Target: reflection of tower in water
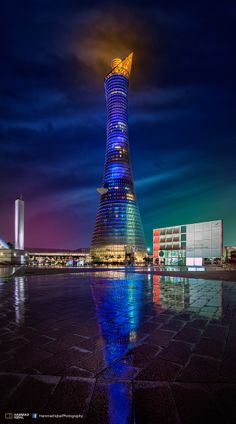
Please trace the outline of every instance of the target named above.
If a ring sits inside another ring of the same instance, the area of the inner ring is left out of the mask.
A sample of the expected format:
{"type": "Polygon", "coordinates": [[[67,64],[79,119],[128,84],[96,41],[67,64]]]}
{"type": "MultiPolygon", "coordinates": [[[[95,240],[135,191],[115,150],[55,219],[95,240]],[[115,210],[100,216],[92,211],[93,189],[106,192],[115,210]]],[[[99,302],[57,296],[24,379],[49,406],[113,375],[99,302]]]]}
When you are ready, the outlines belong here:
{"type": "Polygon", "coordinates": [[[91,277],[92,283],[92,294],[96,307],[98,322],[101,328],[101,332],[103,337],[107,343],[106,358],[110,364],[111,358],[114,354],[114,358],[121,355],[126,351],[129,344],[135,341],[135,331],[139,325],[139,317],[142,298],[142,282],[137,280],[134,275],[123,272],[109,272],[109,276],[105,273],[96,272],[95,277],[91,277]]]}
{"type": "Polygon", "coordinates": [[[24,324],[25,318],[25,280],[24,282],[25,277],[15,277],[14,299],[15,317],[15,321],[18,326],[24,324]]]}
{"type": "MultiPolygon", "coordinates": [[[[96,307],[97,319],[101,329],[101,333],[105,343],[104,352],[104,359],[114,375],[118,375],[124,368],[124,364],[114,361],[119,357],[123,355],[136,344],[136,331],[140,324],[140,317],[142,310],[142,293],[143,281],[137,279],[135,275],[118,272],[109,272],[109,277],[104,273],[97,273],[91,279],[92,294],[96,307]]],[[[128,390],[124,385],[114,384],[110,384],[107,393],[109,401],[109,408],[110,422],[128,422],[132,412],[130,402],[128,390]],[[119,417],[116,415],[119,410],[119,417]]]]}

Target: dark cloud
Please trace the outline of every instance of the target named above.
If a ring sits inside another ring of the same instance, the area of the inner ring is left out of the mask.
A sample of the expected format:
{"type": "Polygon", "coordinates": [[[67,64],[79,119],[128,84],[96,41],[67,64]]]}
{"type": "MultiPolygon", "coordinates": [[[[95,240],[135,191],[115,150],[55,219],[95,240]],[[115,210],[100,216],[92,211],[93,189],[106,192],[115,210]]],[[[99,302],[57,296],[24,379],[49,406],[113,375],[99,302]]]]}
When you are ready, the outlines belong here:
{"type": "Polygon", "coordinates": [[[124,3],[66,0],[51,2],[45,0],[4,2],[1,13],[0,32],[1,65],[0,70],[0,152],[1,209],[0,234],[7,239],[13,239],[13,199],[22,191],[26,199],[27,245],[76,248],[89,245],[98,201],[96,190],[101,181],[105,150],[105,103],[103,89],[103,77],[108,72],[112,56],[124,56],[134,50],[134,59],[130,87],[130,140],[134,174],[139,202],[147,238],[150,245],[153,227],[214,218],[225,218],[225,244],[235,244],[236,233],[234,216],[235,204],[235,88],[235,56],[233,46],[236,10],[233,2],[207,1],[189,2],[161,1],[156,5],[149,0],[124,3]]]}

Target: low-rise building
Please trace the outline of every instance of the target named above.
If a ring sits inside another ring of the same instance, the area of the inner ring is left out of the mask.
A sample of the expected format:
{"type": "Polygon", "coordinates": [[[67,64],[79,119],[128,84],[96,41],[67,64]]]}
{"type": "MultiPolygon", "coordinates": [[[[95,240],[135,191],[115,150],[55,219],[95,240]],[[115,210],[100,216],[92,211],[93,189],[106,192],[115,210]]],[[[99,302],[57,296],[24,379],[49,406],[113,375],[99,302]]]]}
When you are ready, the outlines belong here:
{"type": "Polygon", "coordinates": [[[24,264],[25,256],[25,252],[20,250],[14,249],[14,246],[10,247],[1,237],[0,239],[0,265],[8,265],[10,264],[15,265],[19,265],[24,264]]]}
{"type": "Polygon", "coordinates": [[[12,262],[11,261],[11,251],[7,243],[1,238],[0,239],[0,264],[4,264],[12,262]]]}
{"type": "Polygon", "coordinates": [[[213,220],[215,221],[210,221],[159,228],[153,230],[153,263],[156,264],[174,265],[201,266],[206,260],[217,258],[221,258],[223,254],[223,220],[213,220]]]}
{"type": "Polygon", "coordinates": [[[75,250],[60,249],[42,248],[26,248],[27,264],[31,265],[54,266],[82,266],[87,264],[91,262],[90,255],[90,248],[83,248],[75,250]]]}
{"type": "Polygon", "coordinates": [[[224,249],[224,256],[225,262],[229,263],[236,264],[236,246],[225,246],[224,249]]]}

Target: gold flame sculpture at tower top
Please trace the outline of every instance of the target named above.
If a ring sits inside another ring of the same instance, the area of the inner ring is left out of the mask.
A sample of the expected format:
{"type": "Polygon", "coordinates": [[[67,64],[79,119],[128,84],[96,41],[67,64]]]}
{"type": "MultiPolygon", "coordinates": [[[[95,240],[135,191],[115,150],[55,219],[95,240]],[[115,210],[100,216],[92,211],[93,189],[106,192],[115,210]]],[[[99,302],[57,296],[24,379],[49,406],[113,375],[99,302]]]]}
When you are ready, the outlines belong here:
{"type": "Polygon", "coordinates": [[[129,78],[131,71],[133,55],[133,53],[131,53],[123,60],[119,58],[114,58],[111,63],[112,70],[111,71],[107,76],[107,77],[113,74],[121,74],[129,78]]]}

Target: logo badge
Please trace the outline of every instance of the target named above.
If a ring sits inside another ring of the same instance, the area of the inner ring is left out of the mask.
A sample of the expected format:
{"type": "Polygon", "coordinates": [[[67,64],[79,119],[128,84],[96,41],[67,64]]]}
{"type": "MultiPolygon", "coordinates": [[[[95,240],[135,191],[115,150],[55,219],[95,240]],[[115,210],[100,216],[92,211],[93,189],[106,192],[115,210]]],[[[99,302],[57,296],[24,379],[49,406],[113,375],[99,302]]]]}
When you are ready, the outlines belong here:
{"type": "Polygon", "coordinates": [[[13,419],[13,413],[5,413],[5,419],[13,419]]]}

